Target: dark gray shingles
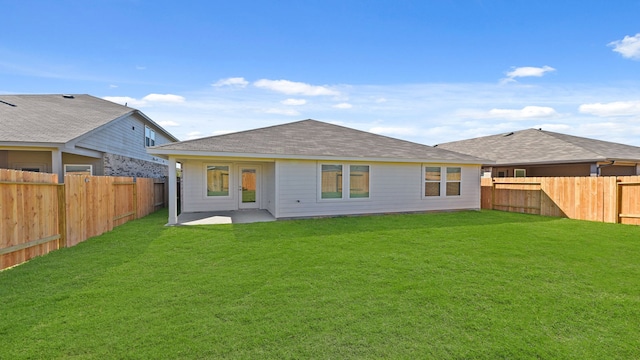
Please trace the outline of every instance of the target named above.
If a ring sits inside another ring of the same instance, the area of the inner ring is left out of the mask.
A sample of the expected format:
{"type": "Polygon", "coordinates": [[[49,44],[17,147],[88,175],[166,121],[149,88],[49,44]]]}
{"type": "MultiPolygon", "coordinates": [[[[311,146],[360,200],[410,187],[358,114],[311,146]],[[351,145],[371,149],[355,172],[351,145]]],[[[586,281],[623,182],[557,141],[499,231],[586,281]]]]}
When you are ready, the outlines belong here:
{"type": "Polygon", "coordinates": [[[60,94],[55,95],[0,95],[0,121],[2,125],[0,129],[0,141],[9,142],[60,143],[65,143],[136,110],[88,95],[73,95],[73,98],[67,98],[60,94]],[[5,103],[16,105],[11,106],[5,103]]]}
{"type": "Polygon", "coordinates": [[[610,159],[640,159],[640,147],[579,137],[535,129],[528,129],[519,131],[440,144],[437,146],[441,148],[490,159],[495,161],[497,165],[507,164],[581,162],[600,161],[610,159]]]}
{"type": "Polygon", "coordinates": [[[155,149],[176,153],[191,152],[260,154],[306,156],[316,156],[362,158],[417,159],[434,159],[461,162],[468,161],[474,163],[483,162],[479,158],[429,146],[370,133],[314,120],[304,120],[297,122],[228,134],[186,141],[159,146],[155,149]]]}

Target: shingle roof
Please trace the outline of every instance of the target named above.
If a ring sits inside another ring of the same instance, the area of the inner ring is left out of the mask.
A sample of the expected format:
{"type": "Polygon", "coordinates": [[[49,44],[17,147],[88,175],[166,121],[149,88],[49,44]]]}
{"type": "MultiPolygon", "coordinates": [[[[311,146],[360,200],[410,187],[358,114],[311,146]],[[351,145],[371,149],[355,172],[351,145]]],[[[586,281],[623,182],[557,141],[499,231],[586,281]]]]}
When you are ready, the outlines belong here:
{"type": "Polygon", "coordinates": [[[53,95],[0,95],[0,141],[12,142],[47,143],[66,143],[116,119],[137,111],[138,110],[88,95],[67,95],[55,94],[53,95]]]}
{"type": "Polygon", "coordinates": [[[528,129],[519,131],[452,142],[437,145],[438,148],[461,152],[475,156],[481,156],[495,161],[496,165],[535,164],[554,163],[570,163],[615,160],[640,160],[640,147],[574,136],[535,129],[528,129]]]}
{"type": "Polygon", "coordinates": [[[149,152],[159,154],[196,154],[200,155],[249,154],[257,154],[278,156],[343,158],[418,159],[429,159],[462,163],[482,163],[487,161],[479,158],[429,146],[406,141],[313,120],[303,120],[301,121],[234,133],[168,144],[151,148],[149,152]]]}

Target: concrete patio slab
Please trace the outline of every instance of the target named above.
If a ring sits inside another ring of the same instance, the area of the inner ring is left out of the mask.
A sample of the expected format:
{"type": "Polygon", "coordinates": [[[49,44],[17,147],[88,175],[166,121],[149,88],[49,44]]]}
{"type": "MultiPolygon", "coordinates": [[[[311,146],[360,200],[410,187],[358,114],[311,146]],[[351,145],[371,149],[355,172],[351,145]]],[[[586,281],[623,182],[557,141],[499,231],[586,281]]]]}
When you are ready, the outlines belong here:
{"type": "Polygon", "coordinates": [[[228,224],[236,224],[260,222],[267,222],[277,220],[266,210],[238,210],[236,211],[225,211],[201,212],[181,213],[178,217],[178,225],[205,225],[228,224]]]}

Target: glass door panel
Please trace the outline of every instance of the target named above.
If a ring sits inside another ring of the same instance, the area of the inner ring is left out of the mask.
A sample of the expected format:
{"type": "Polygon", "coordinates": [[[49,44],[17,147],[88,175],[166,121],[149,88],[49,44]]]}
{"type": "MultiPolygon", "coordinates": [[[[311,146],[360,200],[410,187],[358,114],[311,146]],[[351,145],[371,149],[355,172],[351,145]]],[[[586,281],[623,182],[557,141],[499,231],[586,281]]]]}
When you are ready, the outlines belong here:
{"type": "Polygon", "coordinates": [[[241,171],[241,200],[243,204],[252,203],[256,203],[256,180],[257,178],[256,173],[256,169],[248,168],[243,168],[241,171]]]}

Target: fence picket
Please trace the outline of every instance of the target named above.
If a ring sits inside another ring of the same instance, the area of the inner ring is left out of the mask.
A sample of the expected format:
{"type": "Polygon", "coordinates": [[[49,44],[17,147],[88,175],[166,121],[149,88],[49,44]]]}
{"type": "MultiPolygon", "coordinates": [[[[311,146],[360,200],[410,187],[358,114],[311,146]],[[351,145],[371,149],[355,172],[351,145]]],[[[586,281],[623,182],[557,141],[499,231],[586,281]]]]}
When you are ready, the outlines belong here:
{"type": "Polygon", "coordinates": [[[155,210],[155,186],[165,186],[156,179],[138,179],[141,184],[139,189],[132,178],[95,176],[66,175],[63,184],[58,184],[58,175],[0,169],[0,269],[7,268],[62,247],[73,246],[89,238],[113,229],[115,222],[113,220],[116,209],[125,215],[116,224],[123,224],[130,220],[145,216],[155,210]],[[114,191],[114,182],[127,182],[129,186],[124,186],[124,190],[114,191]],[[145,204],[142,209],[136,209],[138,203],[145,204]]]}
{"type": "Polygon", "coordinates": [[[534,209],[535,195],[532,191],[537,193],[540,197],[539,214],[548,216],[563,217],[583,220],[640,225],[640,176],[612,177],[559,177],[529,178],[499,178],[482,180],[481,204],[483,209],[492,209],[519,212],[534,209]],[[522,183],[540,183],[539,189],[534,189],[522,183]]]}

